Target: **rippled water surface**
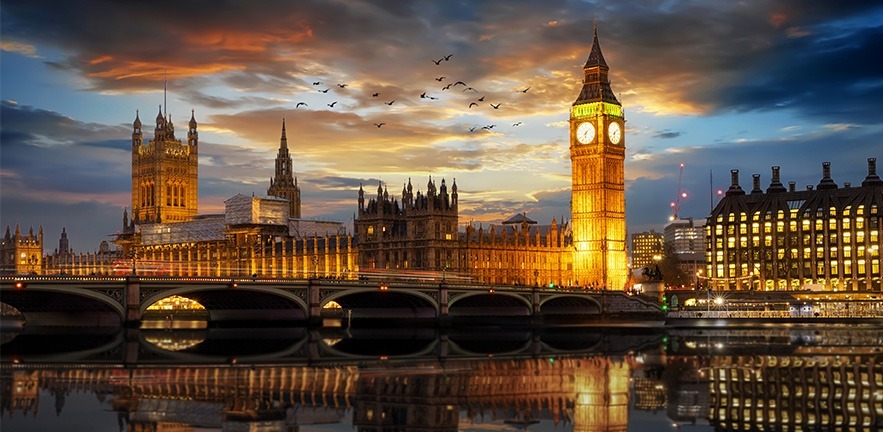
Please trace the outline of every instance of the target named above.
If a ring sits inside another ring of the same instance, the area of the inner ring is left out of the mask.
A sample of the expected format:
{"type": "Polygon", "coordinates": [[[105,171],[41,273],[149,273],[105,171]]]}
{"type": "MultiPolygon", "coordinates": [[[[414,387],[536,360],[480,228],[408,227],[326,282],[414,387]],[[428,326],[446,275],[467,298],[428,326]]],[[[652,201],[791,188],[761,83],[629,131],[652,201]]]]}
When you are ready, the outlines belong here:
{"type": "Polygon", "coordinates": [[[883,427],[883,328],[847,326],[781,325],[751,328],[674,328],[631,326],[543,328],[381,329],[299,328],[218,329],[192,328],[127,330],[7,329],[2,334],[0,377],[2,384],[2,431],[16,431],[504,431],[827,430],[873,430],[883,427]]]}

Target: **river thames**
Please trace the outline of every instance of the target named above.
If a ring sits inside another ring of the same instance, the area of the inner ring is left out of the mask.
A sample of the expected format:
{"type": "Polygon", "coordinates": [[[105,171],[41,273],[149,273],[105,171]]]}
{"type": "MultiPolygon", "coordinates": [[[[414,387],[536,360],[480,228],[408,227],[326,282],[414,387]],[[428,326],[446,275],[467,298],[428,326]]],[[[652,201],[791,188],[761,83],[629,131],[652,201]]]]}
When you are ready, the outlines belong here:
{"type": "Polygon", "coordinates": [[[875,325],[780,324],[705,328],[637,325],[533,327],[371,328],[302,328],[116,329],[100,330],[44,328],[4,329],[2,336],[2,431],[518,431],[581,431],[878,430],[883,424],[883,328],[875,325]]]}

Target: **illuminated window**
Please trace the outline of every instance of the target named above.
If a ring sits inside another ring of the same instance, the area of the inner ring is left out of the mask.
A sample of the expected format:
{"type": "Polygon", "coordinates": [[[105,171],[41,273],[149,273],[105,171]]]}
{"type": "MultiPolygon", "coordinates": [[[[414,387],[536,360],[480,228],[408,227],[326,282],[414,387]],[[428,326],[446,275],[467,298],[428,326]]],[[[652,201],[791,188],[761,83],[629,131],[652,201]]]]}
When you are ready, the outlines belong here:
{"type": "Polygon", "coordinates": [[[829,219],[828,228],[831,231],[835,231],[837,228],[837,220],[832,218],[833,219],[829,219]]]}
{"type": "Polygon", "coordinates": [[[811,225],[809,220],[804,219],[803,221],[802,219],[802,228],[805,232],[806,231],[810,230],[811,225]]]}
{"type": "Polygon", "coordinates": [[[824,248],[820,247],[816,248],[816,258],[819,259],[823,259],[824,257],[824,248]]]}
{"type": "Polygon", "coordinates": [[[723,226],[721,225],[716,225],[715,228],[715,234],[718,235],[723,235],[723,226]]]}
{"type": "Polygon", "coordinates": [[[779,221],[778,223],[777,221],[777,232],[781,233],[784,232],[784,227],[785,225],[783,221],[779,221]]]}
{"type": "Polygon", "coordinates": [[[823,221],[821,220],[816,220],[815,223],[815,229],[816,231],[820,231],[823,230],[823,221]]]}
{"type": "Polygon", "coordinates": [[[771,222],[766,222],[764,225],[764,233],[768,233],[767,234],[771,233],[771,222]]]}
{"type": "Polygon", "coordinates": [[[856,219],[855,225],[856,229],[864,229],[864,218],[859,216],[856,219]]]}
{"type": "Polygon", "coordinates": [[[760,237],[758,236],[753,236],[752,239],[752,246],[755,247],[759,247],[760,245],[760,237]]]}
{"type": "Polygon", "coordinates": [[[740,224],[739,231],[740,234],[747,234],[747,226],[745,223],[741,223],[743,224],[740,224]]]}
{"type": "Polygon", "coordinates": [[[735,246],[735,238],[733,237],[728,237],[727,240],[727,244],[728,248],[734,248],[735,246]]]}
{"type": "Polygon", "coordinates": [[[740,245],[742,248],[746,248],[748,246],[747,237],[744,236],[740,238],[740,245]]]}
{"type": "Polygon", "coordinates": [[[810,259],[811,257],[811,252],[812,252],[811,248],[804,248],[803,251],[803,258],[806,259],[810,259]]]}
{"type": "Polygon", "coordinates": [[[764,244],[767,248],[768,247],[772,246],[772,236],[767,235],[767,236],[764,237],[764,244]]]}
{"type": "Polygon", "coordinates": [[[843,218],[842,222],[842,226],[844,230],[846,230],[850,229],[851,224],[850,222],[852,221],[848,218],[843,218]]]}

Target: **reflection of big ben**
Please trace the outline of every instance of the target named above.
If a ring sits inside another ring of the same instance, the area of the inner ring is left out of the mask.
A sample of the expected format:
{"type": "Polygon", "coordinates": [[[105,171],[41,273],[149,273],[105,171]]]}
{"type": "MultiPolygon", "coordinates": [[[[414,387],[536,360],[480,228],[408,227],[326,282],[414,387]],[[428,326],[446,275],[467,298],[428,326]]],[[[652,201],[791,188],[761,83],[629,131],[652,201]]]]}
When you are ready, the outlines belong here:
{"type": "Polygon", "coordinates": [[[596,27],[591,52],[584,67],[584,82],[580,93],[571,110],[570,123],[570,150],[572,165],[572,226],[574,250],[574,276],[576,284],[583,286],[589,285],[619,290],[623,289],[627,280],[627,275],[624,182],[624,117],[622,107],[611,89],[608,74],[609,69],[601,52],[596,27]]]}

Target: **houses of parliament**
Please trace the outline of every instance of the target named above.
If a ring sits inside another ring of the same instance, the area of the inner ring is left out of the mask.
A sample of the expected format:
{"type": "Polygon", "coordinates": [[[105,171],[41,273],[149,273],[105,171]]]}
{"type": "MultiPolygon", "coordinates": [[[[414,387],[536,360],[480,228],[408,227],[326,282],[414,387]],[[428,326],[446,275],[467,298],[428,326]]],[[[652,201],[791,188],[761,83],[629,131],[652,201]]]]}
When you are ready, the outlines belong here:
{"type": "Polygon", "coordinates": [[[301,196],[283,120],[274,174],[264,197],[238,194],[226,200],[224,214],[198,215],[198,125],[194,112],[187,126],[186,139],[177,139],[174,125],[160,106],[152,139],[145,142],[141,120],[136,112],[131,141],[131,210],[123,210],[122,227],[112,250],[105,242],[97,253],[73,254],[67,244],[67,233],[63,231],[57,250],[44,256],[42,227],[37,235],[7,230],[0,252],[0,265],[6,273],[34,273],[78,275],[147,274],[179,276],[240,276],[353,279],[368,274],[395,274],[418,277],[462,278],[473,283],[570,286],[624,289],[627,279],[624,179],[625,131],[623,109],[610,86],[607,67],[595,29],[593,44],[585,66],[583,84],[570,110],[569,146],[572,165],[572,218],[541,225],[521,213],[499,224],[469,226],[459,231],[459,197],[457,181],[429,177],[422,191],[408,180],[398,197],[390,194],[386,184],[360,186],[352,234],[341,223],[310,220],[301,218],[301,196]]]}

